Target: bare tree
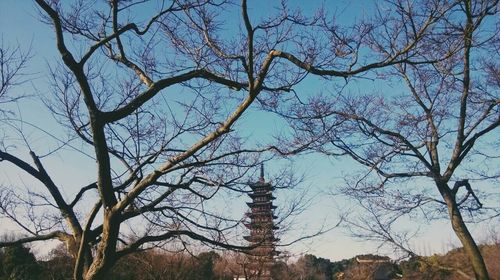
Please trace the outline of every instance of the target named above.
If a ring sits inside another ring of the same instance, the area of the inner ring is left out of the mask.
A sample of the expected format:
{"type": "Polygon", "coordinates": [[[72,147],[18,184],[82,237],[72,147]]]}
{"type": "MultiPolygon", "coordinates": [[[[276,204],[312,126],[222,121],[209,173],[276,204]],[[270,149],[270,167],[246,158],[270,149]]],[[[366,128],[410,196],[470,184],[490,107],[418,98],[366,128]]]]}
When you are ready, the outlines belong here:
{"type": "MultiPolygon", "coordinates": [[[[293,140],[296,146],[288,150],[311,149],[332,156],[346,155],[367,168],[358,173],[353,172],[342,193],[355,197],[380,220],[367,219],[367,229],[384,241],[395,241],[395,237],[390,235],[390,229],[382,225],[390,225],[402,215],[417,215],[418,210],[424,210],[424,217],[431,218],[447,212],[452,227],[467,253],[477,279],[489,279],[485,265],[477,245],[467,227],[463,215],[467,213],[472,219],[480,214],[499,215],[494,190],[487,186],[487,182],[495,182],[499,175],[493,166],[498,166],[497,143],[494,134],[500,123],[499,111],[498,38],[498,21],[495,17],[498,10],[498,1],[464,1],[448,3],[427,1],[410,3],[400,1],[395,3],[403,13],[400,29],[402,38],[412,38],[415,34],[414,24],[422,21],[421,16],[430,5],[447,7],[442,17],[436,21],[436,27],[421,41],[415,52],[415,56],[430,57],[439,56],[443,58],[432,63],[422,64],[399,63],[386,70],[378,72],[377,78],[382,78],[393,85],[392,91],[381,94],[347,94],[315,96],[306,102],[295,102],[292,106],[292,111],[279,110],[292,124],[295,132],[293,140]],[[407,89],[400,94],[399,85],[407,89]]],[[[371,33],[373,40],[381,53],[393,53],[393,43],[383,44],[392,38],[383,34],[371,33]]]]}
{"type": "Polygon", "coordinates": [[[44,157],[37,154],[25,138],[32,164],[18,155],[14,148],[0,148],[0,160],[12,164],[42,184],[43,190],[31,188],[22,195],[9,187],[2,190],[0,198],[1,215],[15,222],[29,236],[10,242],[1,242],[0,246],[53,239],[64,241],[71,255],[75,258],[74,279],[104,279],[106,274],[119,259],[132,252],[175,241],[187,247],[191,240],[214,246],[238,250],[247,248],[232,243],[231,232],[241,224],[239,219],[210,204],[214,198],[242,191],[242,180],[254,166],[264,159],[261,154],[277,147],[251,147],[233,132],[236,122],[256,99],[266,107],[283,95],[285,99],[293,95],[293,88],[309,74],[346,79],[366,71],[403,63],[414,65],[434,61],[433,57],[418,56],[414,49],[447,9],[432,5],[423,20],[413,24],[412,36],[391,45],[392,51],[374,56],[365,52],[365,48],[378,48],[370,38],[386,24],[388,34],[398,35],[398,22],[386,17],[376,24],[366,21],[344,29],[321,12],[309,18],[281,3],[274,14],[255,23],[250,15],[247,1],[243,0],[240,7],[228,1],[111,1],[105,3],[90,1],[63,2],[35,0],[43,21],[53,27],[60,64],[51,64],[52,95],[44,100],[59,122],[71,135],[60,146],[78,147],[79,152],[95,160],[95,181],[78,188],[72,199],[64,196],[66,187],[55,182],[43,163],[44,157]],[[235,9],[240,18],[239,29],[223,30],[224,23],[235,9]]]}

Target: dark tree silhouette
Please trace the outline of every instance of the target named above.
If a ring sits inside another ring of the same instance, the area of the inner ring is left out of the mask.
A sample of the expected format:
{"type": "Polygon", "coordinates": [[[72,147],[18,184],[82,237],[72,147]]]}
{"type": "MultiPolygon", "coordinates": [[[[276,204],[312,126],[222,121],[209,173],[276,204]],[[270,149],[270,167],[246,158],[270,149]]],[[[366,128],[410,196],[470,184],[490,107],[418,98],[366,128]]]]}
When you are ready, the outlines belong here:
{"type": "Polygon", "coordinates": [[[30,251],[31,250],[21,245],[17,245],[11,247],[3,248],[0,255],[1,268],[0,273],[0,279],[17,279],[21,280],[36,279],[40,279],[41,267],[37,262],[34,256],[30,251]]]}

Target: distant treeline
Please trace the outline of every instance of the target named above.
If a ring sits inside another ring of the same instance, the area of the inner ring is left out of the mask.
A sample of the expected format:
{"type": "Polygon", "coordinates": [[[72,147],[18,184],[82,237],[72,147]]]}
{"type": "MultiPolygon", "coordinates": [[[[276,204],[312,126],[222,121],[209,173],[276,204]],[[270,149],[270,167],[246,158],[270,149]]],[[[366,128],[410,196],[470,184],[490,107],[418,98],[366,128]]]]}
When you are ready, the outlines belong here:
{"type": "MultiPolygon", "coordinates": [[[[436,255],[429,257],[415,257],[399,262],[392,261],[385,257],[370,254],[333,262],[327,259],[308,254],[300,257],[295,261],[278,260],[272,271],[275,279],[309,280],[374,279],[412,279],[447,280],[456,279],[468,275],[473,275],[472,270],[462,249],[453,249],[445,255],[436,255]]],[[[167,252],[163,250],[155,249],[131,254],[118,262],[109,274],[107,279],[140,280],[233,280],[235,276],[244,277],[245,255],[235,253],[219,253],[212,251],[195,254],[167,252]]],[[[29,248],[20,246],[7,247],[0,250],[0,280],[22,280],[26,279],[55,280],[72,279],[73,259],[62,246],[51,251],[49,255],[44,259],[37,260],[29,248]]],[[[482,250],[493,279],[500,279],[500,268],[494,265],[500,263],[500,244],[482,246],[482,250]]]]}

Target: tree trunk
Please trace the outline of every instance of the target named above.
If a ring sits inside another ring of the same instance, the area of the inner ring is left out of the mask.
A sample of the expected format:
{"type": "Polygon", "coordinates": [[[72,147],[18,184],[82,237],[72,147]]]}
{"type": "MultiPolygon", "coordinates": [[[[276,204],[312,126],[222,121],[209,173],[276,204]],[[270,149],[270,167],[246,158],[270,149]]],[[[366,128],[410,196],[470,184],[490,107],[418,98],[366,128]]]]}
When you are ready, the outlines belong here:
{"type": "Polygon", "coordinates": [[[469,231],[463,219],[457,204],[454,196],[450,192],[449,188],[446,187],[447,191],[445,192],[441,191],[442,194],[447,206],[453,230],[459,239],[470,262],[474,271],[475,276],[477,280],[490,280],[489,276],[484,260],[478,247],[472,236],[469,231]]]}
{"type": "Polygon", "coordinates": [[[89,280],[100,280],[107,279],[107,274],[116,262],[116,246],[118,238],[119,232],[120,224],[117,219],[117,215],[108,210],[105,210],[103,226],[102,238],[98,246],[96,254],[94,259],[91,265],[86,273],[82,279],[89,280]]]}

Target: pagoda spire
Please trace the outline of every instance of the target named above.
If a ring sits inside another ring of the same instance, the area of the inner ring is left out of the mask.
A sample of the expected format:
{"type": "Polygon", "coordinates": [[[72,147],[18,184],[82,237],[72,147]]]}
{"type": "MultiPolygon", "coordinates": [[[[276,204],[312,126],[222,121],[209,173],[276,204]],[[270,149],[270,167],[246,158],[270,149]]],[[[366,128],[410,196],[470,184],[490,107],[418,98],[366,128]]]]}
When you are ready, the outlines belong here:
{"type": "Polygon", "coordinates": [[[265,182],[264,173],[264,163],[261,163],[260,170],[260,176],[259,181],[261,182],[265,182]]]}

